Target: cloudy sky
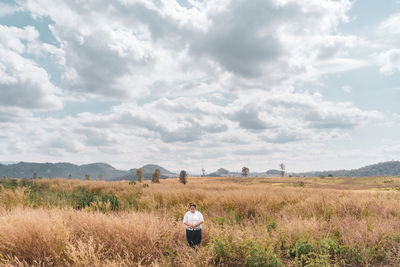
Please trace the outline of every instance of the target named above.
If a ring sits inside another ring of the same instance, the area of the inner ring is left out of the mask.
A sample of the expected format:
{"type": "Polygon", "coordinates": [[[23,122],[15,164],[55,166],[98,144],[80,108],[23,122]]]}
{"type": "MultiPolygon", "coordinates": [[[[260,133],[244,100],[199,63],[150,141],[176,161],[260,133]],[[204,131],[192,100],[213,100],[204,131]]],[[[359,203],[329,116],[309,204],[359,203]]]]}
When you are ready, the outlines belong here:
{"type": "Polygon", "coordinates": [[[10,1],[0,0],[0,161],[69,162],[80,164],[95,162],[107,162],[118,168],[127,169],[153,162],[173,171],[184,169],[198,174],[203,166],[209,173],[220,167],[239,171],[244,164],[252,171],[264,171],[285,163],[288,171],[302,171],[353,168],[382,161],[400,160],[400,1],[396,0],[184,0],[40,0],[10,1]]]}

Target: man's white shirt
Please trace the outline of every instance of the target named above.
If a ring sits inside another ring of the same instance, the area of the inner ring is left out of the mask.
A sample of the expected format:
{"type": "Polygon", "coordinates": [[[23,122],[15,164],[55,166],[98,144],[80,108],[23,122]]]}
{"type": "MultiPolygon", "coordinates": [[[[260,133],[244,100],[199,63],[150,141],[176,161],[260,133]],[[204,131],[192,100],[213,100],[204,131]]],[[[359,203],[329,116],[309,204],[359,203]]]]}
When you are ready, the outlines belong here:
{"type": "MultiPolygon", "coordinates": [[[[184,216],[183,223],[189,223],[193,225],[195,225],[201,222],[205,222],[204,221],[203,215],[200,212],[196,210],[194,213],[191,213],[191,211],[188,211],[184,216]]],[[[198,230],[202,228],[201,225],[200,225],[193,229],[195,230],[198,230]]],[[[187,227],[186,229],[190,230],[194,230],[191,228],[187,227]]]]}

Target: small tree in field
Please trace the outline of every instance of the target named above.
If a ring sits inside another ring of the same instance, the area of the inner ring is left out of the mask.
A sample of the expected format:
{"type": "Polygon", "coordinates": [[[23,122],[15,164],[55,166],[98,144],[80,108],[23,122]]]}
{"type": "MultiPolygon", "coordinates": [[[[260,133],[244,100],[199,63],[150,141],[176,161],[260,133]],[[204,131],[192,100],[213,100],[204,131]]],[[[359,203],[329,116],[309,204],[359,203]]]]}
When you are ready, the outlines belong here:
{"type": "Polygon", "coordinates": [[[160,170],[158,169],[156,169],[152,175],[152,182],[155,183],[160,183],[160,175],[161,177],[160,170]]]}
{"type": "Polygon", "coordinates": [[[33,175],[33,179],[38,179],[38,174],[35,172],[33,175]]]}
{"type": "Polygon", "coordinates": [[[91,178],[89,174],[85,174],[85,180],[89,180],[90,182],[91,178]]]}
{"type": "Polygon", "coordinates": [[[242,166],[242,175],[243,177],[247,177],[249,173],[249,168],[248,168],[244,166],[243,168],[242,166]]]}
{"type": "Polygon", "coordinates": [[[281,176],[284,177],[285,175],[285,167],[284,163],[282,163],[278,166],[280,166],[281,172],[281,176]]]}
{"type": "Polygon", "coordinates": [[[98,180],[103,180],[104,178],[104,176],[101,172],[98,176],[98,180]]]}
{"type": "Polygon", "coordinates": [[[205,174],[205,170],[206,169],[202,168],[202,177],[203,177],[207,176],[205,174]]]}
{"type": "Polygon", "coordinates": [[[181,170],[179,177],[179,181],[185,185],[187,182],[187,176],[188,176],[186,171],[185,170],[181,170]]]}
{"type": "Polygon", "coordinates": [[[68,179],[72,179],[72,174],[69,174],[68,179]]]}
{"type": "Polygon", "coordinates": [[[144,178],[144,170],[142,168],[138,168],[137,170],[136,168],[136,175],[138,178],[138,182],[143,182],[144,178]]]}

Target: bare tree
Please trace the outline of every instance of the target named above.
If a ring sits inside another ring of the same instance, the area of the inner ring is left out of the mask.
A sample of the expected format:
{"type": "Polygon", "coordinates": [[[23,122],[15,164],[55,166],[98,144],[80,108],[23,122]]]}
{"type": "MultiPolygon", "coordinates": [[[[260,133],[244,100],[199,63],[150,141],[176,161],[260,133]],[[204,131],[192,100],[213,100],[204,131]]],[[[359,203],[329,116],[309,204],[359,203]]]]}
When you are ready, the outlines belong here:
{"type": "Polygon", "coordinates": [[[161,177],[160,170],[158,169],[156,169],[152,175],[152,182],[155,183],[160,183],[160,175],[161,177]]]}
{"type": "Polygon", "coordinates": [[[185,170],[181,170],[179,177],[179,181],[185,185],[187,182],[187,176],[188,176],[186,171],[185,170]]]}
{"type": "Polygon", "coordinates": [[[249,173],[249,168],[248,168],[244,166],[243,168],[242,166],[242,175],[243,177],[247,177],[249,173]]]}
{"type": "Polygon", "coordinates": [[[202,177],[203,177],[207,176],[205,174],[205,169],[203,168],[201,169],[202,173],[202,177]]]}
{"type": "Polygon", "coordinates": [[[285,175],[285,167],[284,163],[282,163],[278,166],[280,166],[281,172],[281,176],[284,177],[285,175]]]}
{"type": "Polygon", "coordinates": [[[138,178],[138,182],[143,182],[144,178],[144,172],[143,168],[139,168],[137,169],[136,170],[136,175],[138,178]]]}

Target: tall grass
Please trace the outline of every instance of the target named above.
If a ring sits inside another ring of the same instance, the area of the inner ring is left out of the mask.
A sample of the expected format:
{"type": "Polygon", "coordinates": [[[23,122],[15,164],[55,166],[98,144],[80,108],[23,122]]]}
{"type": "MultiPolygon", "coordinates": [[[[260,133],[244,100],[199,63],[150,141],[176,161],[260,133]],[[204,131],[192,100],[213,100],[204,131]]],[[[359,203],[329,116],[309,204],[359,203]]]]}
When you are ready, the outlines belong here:
{"type": "Polygon", "coordinates": [[[400,193],[396,189],[399,178],[391,177],[391,183],[384,183],[389,178],[372,178],[361,184],[359,180],[319,179],[314,178],[302,179],[303,186],[298,186],[299,179],[274,179],[224,178],[191,179],[187,185],[181,185],[177,179],[163,180],[161,184],[151,184],[146,188],[140,183],[68,180],[64,179],[20,180],[0,180],[0,263],[4,265],[74,265],[107,266],[157,265],[164,266],[230,266],[234,265],[261,266],[368,266],[372,265],[387,266],[400,265],[400,193]],[[205,218],[202,247],[196,253],[186,245],[184,228],[181,221],[189,202],[195,202],[205,218]]]}

